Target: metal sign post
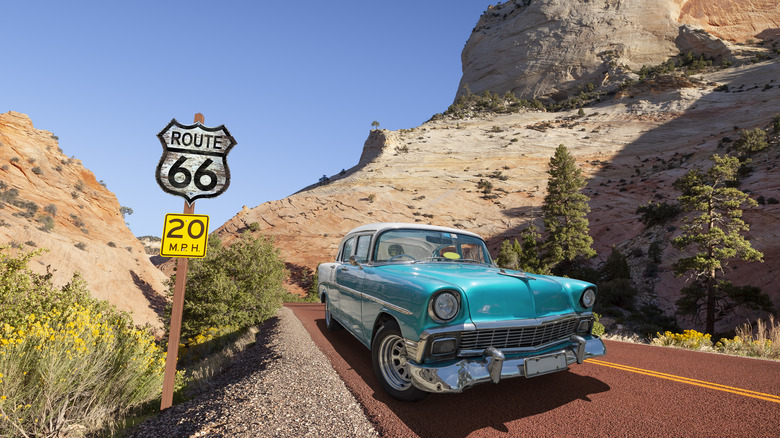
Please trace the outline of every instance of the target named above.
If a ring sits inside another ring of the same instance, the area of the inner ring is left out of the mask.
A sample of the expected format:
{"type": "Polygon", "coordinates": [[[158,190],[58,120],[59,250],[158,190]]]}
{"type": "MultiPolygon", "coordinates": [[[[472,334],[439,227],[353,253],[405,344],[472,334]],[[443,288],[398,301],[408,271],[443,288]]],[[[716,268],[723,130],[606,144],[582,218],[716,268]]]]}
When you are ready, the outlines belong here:
{"type": "MultiPolygon", "coordinates": [[[[183,215],[194,215],[194,201],[199,198],[216,197],[228,188],[230,180],[230,175],[226,159],[228,153],[236,143],[223,124],[213,129],[203,126],[204,118],[202,114],[196,113],[193,125],[182,125],[174,119],[157,135],[163,145],[163,154],[156,170],[156,180],[164,191],[185,198],[183,215]]],[[[185,252],[176,252],[178,256],[165,370],[162,389],[161,410],[166,409],[172,405],[173,391],[175,379],[189,257],[205,257],[206,238],[208,225],[208,216],[204,216],[206,222],[200,221],[201,229],[188,230],[191,239],[202,238],[203,252],[193,254],[185,252]]],[[[170,237],[176,238],[182,236],[169,231],[170,237]]],[[[161,246],[161,256],[166,249],[161,246]]],[[[181,219],[183,225],[185,219],[181,219]]]]}

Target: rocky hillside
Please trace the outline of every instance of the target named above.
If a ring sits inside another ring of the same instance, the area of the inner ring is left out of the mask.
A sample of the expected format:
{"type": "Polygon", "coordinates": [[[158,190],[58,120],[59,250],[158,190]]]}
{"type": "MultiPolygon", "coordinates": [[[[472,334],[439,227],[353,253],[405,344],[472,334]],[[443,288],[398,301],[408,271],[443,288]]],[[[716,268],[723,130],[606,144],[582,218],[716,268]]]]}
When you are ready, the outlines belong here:
{"type": "Polygon", "coordinates": [[[742,52],[739,43],[777,38],[780,33],[780,10],[776,0],[651,0],[635,1],[613,0],[514,0],[490,7],[477,23],[462,53],[463,73],[457,95],[469,93],[480,94],[486,90],[500,94],[509,91],[522,98],[562,100],[585,84],[615,87],[644,65],[657,65],[680,53],[692,52],[713,58],[717,61],[732,60],[742,52]]]}
{"type": "Polygon", "coordinates": [[[119,309],[133,312],[136,323],[160,326],[156,312],[162,309],[165,275],[151,264],[142,244],[135,238],[125,223],[116,196],[99,182],[91,171],[84,168],[80,160],[68,157],[58,146],[57,137],[51,132],[34,128],[32,121],[24,114],[9,112],[0,115],[0,245],[29,249],[46,248],[47,252],[31,261],[30,268],[41,273],[46,272],[46,266],[50,264],[54,271],[53,281],[58,285],[66,284],[75,272],[80,272],[87,282],[93,295],[116,305],[119,309]]]}
{"type": "MultiPolygon", "coordinates": [[[[503,94],[511,81],[526,81],[536,87],[528,93],[553,95],[562,101],[571,87],[567,78],[539,70],[533,75],[522,69],[506,72],[503,81],[493,81],[487,72],[500,62],[510,66],[523,58],[513,51],[495,53],[517,41],[537,48],[538,66],[565,71],[572,77],[593,83],[585,74],[564,66],[567,58],[585,60],[584,52],[594,55],[610,49],[593,47],[601,34],[603,44],[619,41],[646,46],[630,65],[622,65],[634,51],[623,48],[613,69],[622,73],[620,87],[598,81],[581,116],[577,109],[554,112],[526,110],[504,114],[461,111],[458,116],[439,115],[421,126],[401,131],[374,130],[369,134],[357,166],[284,199],[244,209],[216,231],[225,241],[246,230],[273,236],[302,288],[316,264],[334,259],[340,238],[352,227],[370,222],[405,221],[462,227],[487,237],[494,254],[503,239],[514,237],[539,216],[547,179],[547,163],[557,145],[566,144],[589,179],[585,193],[592,197],[590,221],[599,263],[605,259],[614,245],[629,256],[641,303],[659,307],[666,315],[673,315],[682,280],[674,277],[669,266],[680,255],[668,244],[675,231],[674,224],[645,230],[635,211],[649,201],[675,201],[672,183],[690,169],[707,166],[710,154],[724,151],[723,145],[737,138],[741,129],[767,128],[780,109],[780,66],[777,61],[776,40],[736,46],[709,33],[706,40],[729,48],[729,68],[711,67],[686,76],[681,70],[652,79],[642,77],[633,67],[659,64],[680,52],[670,33],[647,39],[661,27],[679,31],[679,21],[660,22],[679,16],[704,18],[700,9],[717,4],[733,6],[733,2],[630,2],[597,0],[573,2],[551,1],[509,2],[487,10],[464,49],[464,83],[485,85],[484,89],[503,94]],[[547,31],[520,25],[548,8],[560,10],[576,3],[578,10],[544,18],[547,31]],[[579,48],[569,42],[582,37],[571,25],[576,22],[593,30],[590,46],[579,48]],[[653,241],[663,248],[662,261],[650,271],[646,248],[653,241]],[[647,4],[651,5],[631,12],[631,5],[647,4]],[[605,10],[586,17],[588,8],[605,10]]],[[[754,247],[764,252],[766,263],[738,267],[733,276],[734,283],[760,286],[780,309],[780,292],[776,286],[780,277],[780,205],[766,202],[748,215],[754,247]]],[[[780,199],[780,180],[775,176],[778,147],[754,161],[752,173],[742,185],[755,198],[780,199]]],[[[729,328],[756,315],[742,314],[723,322],[717,329],[729,328]]],[[[763,22],[776,24],[776,8],[763,22]]],[[[754,29],[738,35],[763,35],[768,33],[754,29]]],[[[727,27],[735,36],[744,25],[727,27]]]]}

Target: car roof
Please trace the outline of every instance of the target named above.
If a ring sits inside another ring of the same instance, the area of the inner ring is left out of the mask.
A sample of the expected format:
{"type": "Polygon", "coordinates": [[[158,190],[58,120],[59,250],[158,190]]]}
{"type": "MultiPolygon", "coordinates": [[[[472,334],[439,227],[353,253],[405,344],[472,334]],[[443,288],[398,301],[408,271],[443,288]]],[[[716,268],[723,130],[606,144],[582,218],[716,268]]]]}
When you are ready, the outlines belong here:
{"type": "Polygon", "coordinates": [[[376,223],[364,225],[351,230],[347,235],[358,233],[370,232],[375,233],[392,229],[411,229],[437,231],[462,234],[471,236],[482,239],[480,235],[467,231],[448,227],[420,224],[393,222],[387,222],[385,223],[376,223]]]}

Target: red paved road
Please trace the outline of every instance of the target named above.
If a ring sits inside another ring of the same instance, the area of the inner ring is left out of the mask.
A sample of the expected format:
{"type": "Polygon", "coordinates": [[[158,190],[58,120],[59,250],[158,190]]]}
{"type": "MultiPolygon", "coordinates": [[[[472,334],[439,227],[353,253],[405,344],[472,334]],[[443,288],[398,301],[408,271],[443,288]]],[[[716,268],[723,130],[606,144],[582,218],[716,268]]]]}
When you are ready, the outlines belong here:
{"type": "Polygon", "coordinates": [[[569,371],[528,379],[522,378],[506,380],[497,385],[484,384],[455,395],[431,395],[418,403],[403,403],[392,399],[383,392],[373,373],[369,351],[346,331],[329,332],[325,329],[323,307],[319,304],[288,304],[361,404],[379,432],[386,437],[420,437],[584,436],[745,437],[780,437],[780,362],[760,360],[617,342],[607,342],[607,356],[571,367],[569,371]]]}

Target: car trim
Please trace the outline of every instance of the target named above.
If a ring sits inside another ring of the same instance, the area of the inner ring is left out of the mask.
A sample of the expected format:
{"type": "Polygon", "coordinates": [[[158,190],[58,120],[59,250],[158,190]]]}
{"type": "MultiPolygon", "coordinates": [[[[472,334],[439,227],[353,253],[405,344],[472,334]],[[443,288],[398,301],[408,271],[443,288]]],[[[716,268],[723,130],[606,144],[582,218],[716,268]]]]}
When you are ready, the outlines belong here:
{"type": "MultiPolygon", "coordinates": [[[[436,335],[450,333],[460,333],[482,330],[512,329],[537,326],[559,322],[569,319],[574,319],[581,320],[592,316],[592,312],[583,312],[579,314],[556,315],[532,319],[488,322],[455,324],[427,329],[421,333],[419,341],[415,342],[413,347],[409,349],[409,344],[414,341],[407,341],[407,351],[412,351],[415,353],[410,355],[410,359],[418,363],[422,363],[429,339],[436,335]]],[[[562,340],[554,340],[548,343],[531,348],[525,347],[521,348],[505,349],[507,353],[517,353],[540,350],[562,342],[562,340]]],[[[460,350],[460,347],[458,351],[459,356],[474,354],[469,350],[460,350]]]]}
{"type": "Polygon", "coordinates": [[[488,348],[483,351],[479,358],[465,358],[453,363],[442,366],[435,364],[408,363],[411,379],[414,386],[427,392],[442,393],[458,393],[476,384],[487,382],[497,383],[505,379],[525,376],[530,377],[560,371],[575,363],[580,364],[587,359],[606,355],[606,348],[600,338],[593,336],[572,336],[560,349],[526,357],[506,358],[502,350],[494,348],[488,348]],[[565,361],[565,368],[551,368],[539,373],[530,374],[527,362],[543,360],[552,357],[558,357],[565,361]]]}
{"type": "Polygon", "coordinates": [[[377,303],[390,309],[406,315],[412,315],[413,313],[411,311],[401,307],[375,297],[360,291],[340,285],[336,285],[336,287],[346,290],[358,295],[362,298],[368,299],[377,303]]]}
{"type": "Polygon", "coordinates": [[[361,292],[363,297],[389,308],[403,314],[408,315],[414,314],[411,311],[396,305],[390,303],[370,295],[361,292]]]}
{"type": "Polygon", "coordinates": [[[573,312],[565,315],[556,315],[545,317],[519,320],[503,321],[479,322],[474,324],[476,330],[489,329],[521,328],[523,327],[534,326],[552,323],[574,318],[581,319],[588,317],[592,317],[592,312],[581,312],[577,313],[573,312]]]}

